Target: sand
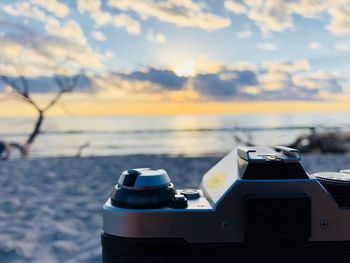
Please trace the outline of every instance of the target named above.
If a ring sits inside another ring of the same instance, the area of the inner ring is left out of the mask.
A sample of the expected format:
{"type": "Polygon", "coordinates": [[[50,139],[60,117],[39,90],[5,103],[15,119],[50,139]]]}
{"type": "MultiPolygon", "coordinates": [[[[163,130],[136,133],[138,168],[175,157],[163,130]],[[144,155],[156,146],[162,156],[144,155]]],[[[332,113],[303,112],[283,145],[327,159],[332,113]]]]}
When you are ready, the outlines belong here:
{"type": "MultiPolygon", "coordinates": [[[[165,168],[178,188],[198,186],[202,175],[221,158],[221,156],[192,158],[186,157],[150,156],[136,155],[134,156],[71,158],[50,158],[8,161],[0,163],[0,262],[101,262],[100,234],[102,222],[102,205],[108,197],[120,173],[125,169],[135,167],[165,168]]],[[[308,172],[325,171],[335,171],[342,169],[350,168],[350,155],[307,155],[302,157],[304,166],[308,172]]]]}

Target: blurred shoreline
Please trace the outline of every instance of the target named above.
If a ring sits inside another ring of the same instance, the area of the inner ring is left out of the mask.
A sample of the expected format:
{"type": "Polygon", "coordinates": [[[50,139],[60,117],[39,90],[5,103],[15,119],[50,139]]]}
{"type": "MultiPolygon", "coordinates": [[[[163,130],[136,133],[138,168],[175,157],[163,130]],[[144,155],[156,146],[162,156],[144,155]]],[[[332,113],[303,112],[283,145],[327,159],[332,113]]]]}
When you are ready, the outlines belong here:
{"type": "MultiPolygon", "coordinates": [[[[339,113],[330,115],[312,113],[302,114],[262,114],[234,115],[207,115],[175,116],[134,116],[129,118],[116,116],[94,117],[50,117],[45,120],[41,133],[31,148],[30,157],[76,156],[82,146],[88,144],[81,153],[82,156],[107,156],[131,154],[166,154],[176,156],[180,155],[189,156],[204,156],[220,154],[227,152],[241,143],[236,141],[235,136],[241,138],[243,142],[248,141],[256,145],[288,145],[301,135],[310,133],[310,128],[315,127],[321,130],[350,131],[350,125],[347,113],[339,113]]],[[[9,142],[23,142],[33,128],[34,120],[26,118],[0,118],[0,139],[9,142]]]]}

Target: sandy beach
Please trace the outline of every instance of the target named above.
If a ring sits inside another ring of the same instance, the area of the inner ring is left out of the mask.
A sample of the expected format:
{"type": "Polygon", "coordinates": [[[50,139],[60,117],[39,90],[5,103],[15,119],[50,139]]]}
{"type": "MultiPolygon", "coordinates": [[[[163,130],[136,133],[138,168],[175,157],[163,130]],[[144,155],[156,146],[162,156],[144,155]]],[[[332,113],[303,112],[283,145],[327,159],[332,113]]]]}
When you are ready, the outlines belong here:
{"type": "MultiPolygon", "coordinates": [[[[102,222],[102,205],[108,197],[120,173],[125,169],[133,167],[165,168],[178,188],[198,186],[202,175],[223,156],[201,157],[172,157],[161,155],[133,155],[131,156],[71,158],[46,158],[23,160],[16,160],[0,163],[0,262],[101,262],[100,234],[102,222]]],[[[318,171],[336,171],[343,169],[350,168],[350,155],[316,155],[304,155],[302,161],[306,170],[311,173],[318,171]]]]}

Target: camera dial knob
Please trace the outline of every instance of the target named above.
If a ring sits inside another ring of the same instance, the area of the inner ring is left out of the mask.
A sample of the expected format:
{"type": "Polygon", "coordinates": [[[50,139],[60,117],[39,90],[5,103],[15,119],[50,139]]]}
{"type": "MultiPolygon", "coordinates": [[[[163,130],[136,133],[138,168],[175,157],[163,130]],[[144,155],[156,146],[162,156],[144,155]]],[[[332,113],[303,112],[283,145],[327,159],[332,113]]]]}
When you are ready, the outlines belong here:
{"type": "Polygon", "coordinates": [[[336,201],[340,207],[350,207],[350,173],[346,172],[343,170],[340,172],[319,172],[312,175],[322,184],[322,185],[333,197],[336,201]]]}
{"type": "Polygon", "coordinates": [[[162,169],[155,170],[148,168],[139,168],[135,169],[129,169],[123,172],[118,181],[119,186],[123,188],[133,188],[134,190],[139,189],[149,189],[162,188],[168,186],[171,182],[169,177],[166,171],[162,169]]]}
{"type": "Polygon", "coordinates": [[[176,192],[174,185],[172,184],[166,171],[162,169],[155,170],[148,168],[138,168],[136,169],[128,169],[122,173],[111,195],[111,201],[114,206],[126,208],[154,208],[166,206],[171,202],[176,192]]]}

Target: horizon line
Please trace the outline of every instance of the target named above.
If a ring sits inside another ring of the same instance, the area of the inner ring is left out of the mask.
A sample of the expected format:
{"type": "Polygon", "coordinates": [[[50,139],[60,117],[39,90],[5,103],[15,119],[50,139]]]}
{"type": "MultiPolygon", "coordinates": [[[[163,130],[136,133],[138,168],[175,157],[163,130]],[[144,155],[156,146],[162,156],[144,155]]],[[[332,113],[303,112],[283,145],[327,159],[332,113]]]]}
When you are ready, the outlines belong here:
{"type": "MultiPolygon", "coordinates": [[[[127,102],[105,101],[80,101],[70,102],[66,101],[63,105],[58,105],[47,112],[47,116],[149,116],[182,115],[201,115],[234,114],[279,113],[302,113],[311,112],[318,113],[350,112],[350,104],[346,101],[245,101],[223,102],[127,102]]],[[[18,101],[12,102],[6,102],[0,103],[0,117],[27,117],[36,116],[36,111],[31,106],[18,101]]]]}

